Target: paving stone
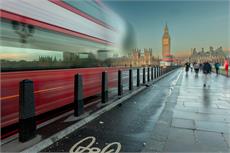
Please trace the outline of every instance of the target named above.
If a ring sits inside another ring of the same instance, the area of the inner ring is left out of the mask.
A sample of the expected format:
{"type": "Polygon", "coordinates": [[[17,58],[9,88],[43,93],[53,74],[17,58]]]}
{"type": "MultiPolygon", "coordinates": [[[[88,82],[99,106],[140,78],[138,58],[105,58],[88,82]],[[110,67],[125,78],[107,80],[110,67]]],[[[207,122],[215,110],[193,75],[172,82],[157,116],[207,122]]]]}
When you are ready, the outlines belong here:
{"type": "Polygon", "coordinates": [[[230,150],[230,134],[223,134],[223,136],[228,147],[230,150]]]}
{"type": "Polygon", "coordinates": [[[193,130],[184,129],[174,128],[170,128],[167,142],[172,142],[170,141],[179,143],[181,142],[191,144],[195,144],[195,136],[193,130]]]}
{"type": "Polygon", "coordinates": [[[201,107],[208,108],[220,108],[215,104],[211,104],[207,102],[201,103],[188,102],[184,102],[185,107],[196,107],[203,108],[201,107]]]}
{"type": "Polygon", "coordinates": [[[229,114],[230,116],[230,111],[225,109],[213,108],[206,109],[204,108],[200,108],[199,107],[198,112],[203,113],[215,114],[220,115],[224,115],[229,114]]]}
{"type": "Polygon", "coordinates": [[[230,105],[228,104],[221,103],[223,104],[221,104],[219,103],[217,104],[218,108],[223,109],[230,110],[230,105]]]}
{"type": "Polygon", "coordinates": [[[175,110],[186,112],[192,112],[196,113],[200,110],[199,109],[198,107],[187,107],[183,106],[177,105],[175,106],[175,110]]]}
{"type": "Polygon", "coordinates": [[[196,129],[201,130],[210,131],[222,133],[229,133],[229,129],[228,124],[220,122],[216,122],[202,121],[195,121],[195,123],[196,129]]]}
{"type": "Polygon", "coordinates": [[[167,142],[166,141],[165,147],[163,151],[164,152],[195,152],[200,151],[199,145],[195,143],[195,136],[193,130],[184,129],[172,128],[171,127],[170,131],[167,142]]]}
{"type": "Polygon", "coordinates": [[[178,118],[191,119],[205,121],[221,122],[229,122],[230,118],[230,117],[225,115],[226,116],[221,115],[200,113],[196,112],[183,111],[176,109],[178,110],[174,110],[173,118],[178,118]]]}
{"type": "Polygon", "coordinates": [[[195,134],[197,138],[197,143],[201,145],[205,152],[206,151],[228,151],[228,147],[223,136],[221,135],[223,134],[218,133],[202,131],[196,131],[195,134]]]}
{"type": "Polygon", "coordinates": [[[182,128],[189,129],[193,129],[191,130],[195,129],[195,124],[194,120],[188,119],[173,118],[172,125],[172,127],[182,128]]]}
{"type": "Polygon", "coordinates": [[[178,110],[174,110],[173,118],[178,118],[189,119],[200,120],[204,120],[208,118],[204,115],[195,113],[196,112],[187,112],[178,110]]]}

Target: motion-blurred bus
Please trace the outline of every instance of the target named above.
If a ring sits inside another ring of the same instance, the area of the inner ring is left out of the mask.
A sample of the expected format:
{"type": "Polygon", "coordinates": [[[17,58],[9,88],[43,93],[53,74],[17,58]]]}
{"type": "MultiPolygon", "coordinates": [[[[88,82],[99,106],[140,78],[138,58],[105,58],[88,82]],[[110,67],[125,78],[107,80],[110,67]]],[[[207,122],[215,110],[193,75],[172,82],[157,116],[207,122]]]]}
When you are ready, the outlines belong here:
{"type": "Polygon", "coordinates": [[[82,74],[84,87],[84,97],[89,97],[100,93],[101,77],[101,72],[106,70],[109,74],[109,87],[115,87],[117,83],[117,67],[112,67],[115,59],[127,55],[134,44],[133,32],[131,27],[120,17],[101,2],[100,1],[76,0],[2,0],[0,5],[1,17],[0,37],[1,47],[0,53],[1,65],[1,128],[5,128],[18,122],[19,86],[20,81],[26,79],[34,80],[34,88],[36,111],[36,115],[42,114],[48,111],[56,109],[73,102],[73,87],[74,75],[78,73],[82,74]]]}

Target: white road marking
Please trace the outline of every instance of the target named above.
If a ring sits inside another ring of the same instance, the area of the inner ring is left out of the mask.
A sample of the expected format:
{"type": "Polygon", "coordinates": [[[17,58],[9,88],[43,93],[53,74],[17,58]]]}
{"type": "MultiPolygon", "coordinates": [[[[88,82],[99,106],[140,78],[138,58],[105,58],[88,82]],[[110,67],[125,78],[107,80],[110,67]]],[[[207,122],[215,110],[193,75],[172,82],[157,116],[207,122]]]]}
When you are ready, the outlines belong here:
{"type": "Polygon", "coordinates": [[[94,144],[96,140],[96,138],[91,136],[89,137],[87,137],[81,140],[72,146],[69,152],[72,153],[86,153],[84,152],[93,153],[119,153],[121,149],[121,144],[118,142],[114,142],[109,144],[102,149],[96,147],[92,147],[93,143],[94,144]],[[85,141],[88,142],[87,140],[91,140],[89,144],[85,146],[82,146],[82,145],[85,141]],[[114,146],[117,149],[113,149],[110,147],[114,146]]]}

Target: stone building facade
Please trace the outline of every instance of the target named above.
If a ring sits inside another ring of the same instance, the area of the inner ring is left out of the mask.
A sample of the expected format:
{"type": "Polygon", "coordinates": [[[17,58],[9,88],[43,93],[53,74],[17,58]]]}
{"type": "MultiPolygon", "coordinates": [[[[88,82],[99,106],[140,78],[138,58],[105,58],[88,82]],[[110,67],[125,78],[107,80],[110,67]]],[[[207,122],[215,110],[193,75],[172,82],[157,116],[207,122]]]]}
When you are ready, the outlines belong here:
{"type": "Polygon", "coordinates": [[[205,51],[203,47],[201,51],[197,51],[196,48],[194,48],[192,49],[192,53],[189,59],[190,59],[190,63],[191,62],[194,63],[192,62],[202,63],[206,61],[209,61],[211,63],[219,62],[222,66],[224,63],[224,61],[227,57],[222,47],[220,47],[214,50],[214,49],[215,48],[211,47],[210,46],[209,51],[205,51]]]}
{"type": "Polygon", "coordinates": [[[126,57],[117,58],[113,60],[113,66],[121,66],[134,67],[138,67],[154,65],[159,65],[159,58],[154,57],[153,54],[152,49],[145,49],[143,50],[135,48],[136,49],[133,49],[131,53],[126,57]]]}

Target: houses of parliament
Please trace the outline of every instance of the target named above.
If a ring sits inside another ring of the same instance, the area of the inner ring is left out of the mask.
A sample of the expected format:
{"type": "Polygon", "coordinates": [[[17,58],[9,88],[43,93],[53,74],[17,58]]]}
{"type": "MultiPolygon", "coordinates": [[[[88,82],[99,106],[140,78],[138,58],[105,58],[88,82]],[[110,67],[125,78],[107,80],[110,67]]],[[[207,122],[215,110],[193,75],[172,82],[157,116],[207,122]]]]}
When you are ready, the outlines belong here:
{"type": "Polygon", "coordinates": [[[206,61],[208,61],[212,63],[218,62],[219,63],[222,65],[224,64],[224,61],[227,57],[226,53],[224,52],[222,47],[220,47],[216,49],[214,49],[214,48],[210,46],[208,51],[205,51],[203,47],[201,50],[202,51],[197,51],[196,48],[194,48],[190,51],[192,52],[190,57],[189,59],[191,63],[195,62],[202,63],[206,61]]]}
{"type": "Polygon", "coordinates": [[[171,54],[171,50],[170,37],[168,28],[167,23],[164,28],[164,31],[162,39],[162,58],[160,61],[159,57],[155,57],[153,56],[153,52],[151,48],[147,49],[146,48],[142,50],[137,48],[133,49],[132,52],[127,56],[129,57],[123,57],[115,60],[113,63],[114,66],[126,66],[137,67],[154,65],[158,65],[167,66],[171,65],[173,61],[173,57],[171,54]]]}
{"type": "Polygon", "coordinates": [[[142,50],[140,49],[134,48],[131,53],[126,57],[119,58],[114,61],[113,64],[115,66],[120,66],[137,67],[146,66],[155,65],[159,65],[160,59],[153,56],[153,53],[151,48],[147,49],[146,48],[142,50]]]}

